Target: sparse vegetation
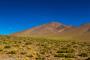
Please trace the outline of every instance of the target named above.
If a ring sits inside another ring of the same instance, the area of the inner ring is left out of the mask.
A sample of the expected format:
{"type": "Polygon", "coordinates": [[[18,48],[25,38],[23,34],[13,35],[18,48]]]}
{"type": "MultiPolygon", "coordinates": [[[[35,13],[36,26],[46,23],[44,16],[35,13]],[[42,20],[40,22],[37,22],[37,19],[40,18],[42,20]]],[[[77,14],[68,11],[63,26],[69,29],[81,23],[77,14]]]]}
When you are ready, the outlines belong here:
{"type": "Polygon", "coordinates": [[[78,56],[83,57],[87,57],[88,56],[87,53],[82,53],[78,56]]]}
{"type": "Polygon", "coordinates": [[[72,54],[60,54],[60,53],[56,55],[53,57],[57,57],[66,58],[74,58],[74,55],[72,54]]]}
{"type": "Polygon", "coordinates": [[[72,49],[66,48],[62,48],[58,50],[57,53],[73,53],[75,51],[72,49]]]}
{"type": "Polygon", "coordinates": [[[12,47],[8,46],[5,46],[6,47],[3,47],[7,49],[12,47]]]}
{"type": "Polygon", "coordinates": [[[7,52],[7,54],[16,54],[16,51],[9,51],[11,52],[7,52]]]}
{"type": "Polygon", "coordinates": [[[0,54],[3,54],[7,56],[11,55],[11,57],[14,57],[18,59],[19,60],[20,60],[21,57],[21,60],[26,60],[24,59],[30,60],[34,59],[35,60],[50,60],[48,59],[52,60],[56,60],[58,59],[62,60],[60,59],[69,60],[74,60],[74,59],[78,60],[78,55],[79,57],[79,59],[83,57],[84,58],[87,60],[89,60],[90,58],[89,59],[90,55],[90,43],[88,42],[89,43],[85,42],[73,41],[60,40],[54,39],[56,40],[41,38],[25,37],[11,37],[1,36],[0,39],[0,54]]]}

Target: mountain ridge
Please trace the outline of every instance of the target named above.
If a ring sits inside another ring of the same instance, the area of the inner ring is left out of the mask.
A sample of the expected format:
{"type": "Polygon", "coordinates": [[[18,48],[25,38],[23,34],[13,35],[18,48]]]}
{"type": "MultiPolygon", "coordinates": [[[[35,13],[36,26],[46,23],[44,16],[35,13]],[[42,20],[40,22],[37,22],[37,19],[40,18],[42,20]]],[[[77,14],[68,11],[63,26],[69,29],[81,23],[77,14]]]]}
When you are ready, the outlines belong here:
{"type": "Polygon", "coordinates": [[[16,34],[11,34],[11,36],[41,36],[39,37],[45,36],[49,36],[58,37],[56,36],[60,37],[64,37],[62,36],[69,37],[76,37],[78,32],[78,36],[82,36],[83,35],[84,37],[85,34],[88,35],[90,34],[89,32],[90,30],[90,24],[86,24],[79,27],[70,26],[62,24],[63,23],[55,22],[51,22],[49,23],[38,26],[32,28],[24,31],[15,33],[16,34]],[[87,32],[88,32],[88,33],[87,34],[87,32]]]}

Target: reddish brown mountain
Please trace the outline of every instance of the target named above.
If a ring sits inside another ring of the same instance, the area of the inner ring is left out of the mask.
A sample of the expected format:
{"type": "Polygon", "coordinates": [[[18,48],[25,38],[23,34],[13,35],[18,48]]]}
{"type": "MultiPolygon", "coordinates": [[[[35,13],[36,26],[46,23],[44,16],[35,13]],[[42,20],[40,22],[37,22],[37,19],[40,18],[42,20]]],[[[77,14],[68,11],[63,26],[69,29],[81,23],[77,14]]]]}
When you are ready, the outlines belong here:
{"type": "Polygon", "coordinates": [[[37,35],[48,35],[60,33],[70,29],[73,29],[71,28],[73,27],[69,26],[56,22],[53,22],[39,26],[35,27],[31,29],[30,29],[17,33],[11,35],[18,36],[24,36],[37,35]]]}
{"type": "Polygon", "coordinates": [[[56,36],[63,37],[63,36],[72,38],[75,37],[83,37],[90,36],[90,24],[86,24],[79,27],[74,27],[65,25],[61,23],[56,22],[52,22],[47,24],[46,24],[35,27],[31,29],[30,29],[20,32],[13,34],[11,35],[14,36],[56,36]]]}

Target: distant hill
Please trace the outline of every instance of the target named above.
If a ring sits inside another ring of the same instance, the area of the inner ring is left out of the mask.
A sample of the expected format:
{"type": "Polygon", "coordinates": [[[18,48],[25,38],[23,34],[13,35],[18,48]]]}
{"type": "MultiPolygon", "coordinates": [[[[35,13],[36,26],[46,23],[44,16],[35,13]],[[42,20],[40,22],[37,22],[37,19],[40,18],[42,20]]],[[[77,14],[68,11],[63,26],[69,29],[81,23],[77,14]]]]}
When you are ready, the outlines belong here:
{"type": "Polygon", "coordinates": [[[80,39],[78,38],[82,39],[80,38],[84,39],[85,37],[85,39],[89,38],[90,40],[89,35],[90,37],[90,24],[86,24],[79,26],[81,27],[68,26],[58,22],[50,22],[52,23],[45,24],[38,26],[32,28],[21,32],[18,32],[14,34],[11,35],[14,36],[24,36],[22,37],[26,36],[24,37],[29,36],[27,37],[31,36],[42,37],[46,37],[44,36],[49,37],[58,37],[71,38],[76,38],[80,39]]]}
{"type": "Polygon", "coordinates": [[[28,35],[26,36],[33,35],[47,35],[56,34],[66,31],[64,30],[68,30],[72,28],[73,27],[69,26],[56,22],[50,22],[52,23],[45,24],[35,27],[31,29],[30,29],[20,32],[13,34],[11,35],[18,36],[16,35],[21,36],[25,36],[28,35]]]}

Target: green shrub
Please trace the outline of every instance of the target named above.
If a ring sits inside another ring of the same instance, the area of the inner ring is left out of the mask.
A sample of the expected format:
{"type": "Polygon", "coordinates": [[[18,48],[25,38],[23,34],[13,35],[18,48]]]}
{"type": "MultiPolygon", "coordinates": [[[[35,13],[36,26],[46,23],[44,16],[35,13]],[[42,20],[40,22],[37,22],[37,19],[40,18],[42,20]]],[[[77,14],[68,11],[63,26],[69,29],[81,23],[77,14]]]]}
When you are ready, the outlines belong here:
{"type": "Polygon", "coordinates": [[[67,58],[74,58],[74,55],[72,54],[68,54],[64,56],[67,58]]]}
{"type": "Polygon", "coordinates": [[[88,56],[87,53],[82,53],[78,55],[81,57],[87,57],[88,56]]]}
{"type": "Polygon", "coordinates": [[[90,58],[86,58],[88,59],[84,59],[86,60],[90,60],[90,58]]]}
{"type": "Polygon", "coordinates": [[[62,50],[58,50],[57,53],[73,53],[75,51],[72,49],[60,49],[62,50]]]}
{"type": "Polygon", "coordinates": [[[6,46],[3,48],[11,48],[11,46],[6,46]]]}
{"type": "Polygon", "coordinates": [[[25,55],[30,58],[34,56],[30,54],[31,55],[25,55]]]}
{"type": "Polygon", "coordinates": [[[4,50],[2,49],[0,49],[0,52],[4,50]]]}
{"type": "Polygon", "coordinates": [[[61,53],[54,55],[54,57],[59,57],[70,58],[74,58],[74,55],[72,54],[59,54],[61,53]]]}
{"type": "Polygon", "coordinates": [[[28,53],[25,52],[21,52],[20,54],[24,55],[28,53]]]}
{"type": "Polygon", "coordinates": [[[55,54],[54,57],[65,57],[65,55],[63,54],[55,54]]]}
{"type": "Polygon", "coordinates": [[[38,57],[38,58],[35,59],[37,60],[46,60],[43,58],[38,57]]]}
{"type": "Polygon", "coordinates": [[[11,51],[6,54],[16,54],[16,51],[11,51]]]}

